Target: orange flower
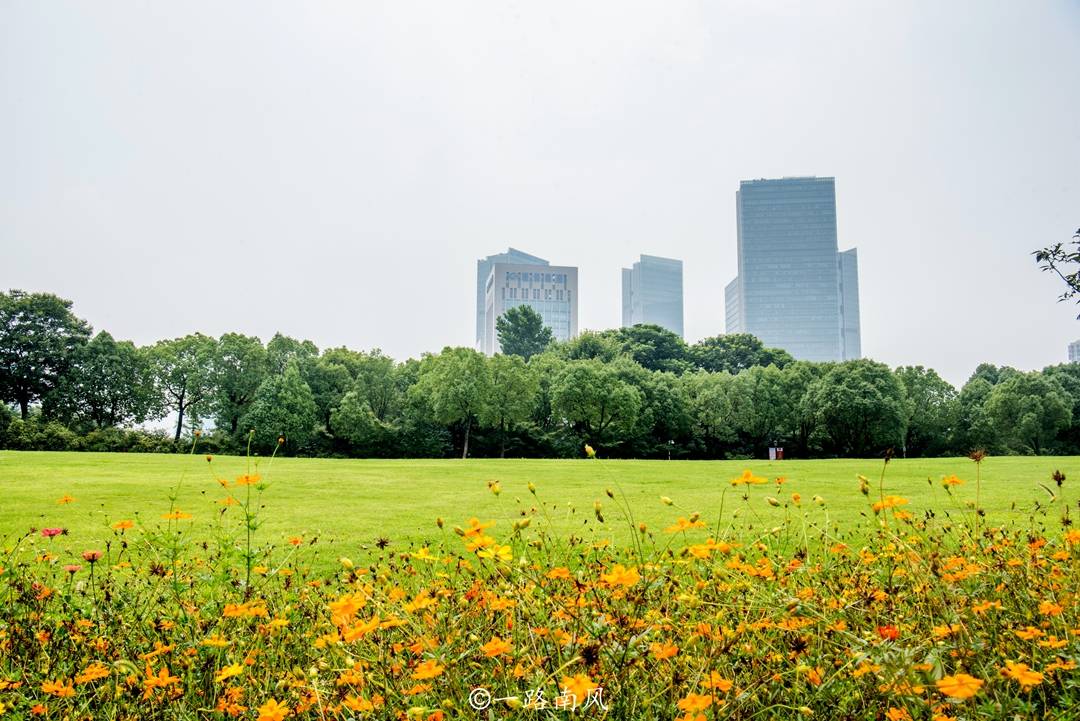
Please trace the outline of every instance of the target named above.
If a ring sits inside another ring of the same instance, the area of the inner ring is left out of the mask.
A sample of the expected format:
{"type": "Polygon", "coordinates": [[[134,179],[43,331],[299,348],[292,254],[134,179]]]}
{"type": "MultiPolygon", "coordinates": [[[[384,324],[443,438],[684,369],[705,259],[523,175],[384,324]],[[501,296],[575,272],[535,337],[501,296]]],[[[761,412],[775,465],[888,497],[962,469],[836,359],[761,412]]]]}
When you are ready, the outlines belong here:
{"type": "Polygon", "coordinates": [[[431,679],[439,676],[444,672],[444,667],[440,665],[434,660],[430,660],[418,664],[413,673],[412,678],[419,680],[431,679]]]}
{"type": "Polygon", "coordinates": [[[46,681],[42,683],[41,688],[42,692],[62,698],[74,697],[75,693],[73,685],[62,680],[55,681],[46,681]]]}
{"type": "Polygon", "coordinates": [[[608,585],[613,587],[618,586],[632,587],[640,580],[640,576],[635,567],[627,568],[620,564],[616,564],[609,573],[601,574],[601,580],[608,585]]]}
{"type": "Polygon", "coordinates": [[[77,675],[74,678],[75,683],[79,684],[88,683],[108,676],[110,672],[106,665],[96,662],[90,665],[77,675]]]}
{"type": "Polygon", "coordinates": [[[733,687],[733,682],[724,678],[717,671],[711,671],[708,678],[703,683],[703,687],[726,693],[728,691],[733,687]]]}
{"type": "Polygon", "coordinates": [[[755,476],[749,469],[745,469],[740,476],[730,481],[732,486],[747,485],[758,485],[765,484],[768,482],[766,478],[755,476]]]}
{"type": "Polygon", "coordinates": [[[688,714],[691,714],[703,711],[711,706],[713,702],[713,697],[693,693],[689,693],[686,697],[677,702],[677,707],[688,714]]]}
{"type": "Polygon", "coordinates": [[[121,520],[114,524],[113,524],[112,528],[116,530],[124,531],[130,529],[134,527],[134,522],[130,520],[121,520]]]}
{"type": "Polygon", "coordinates": [[[1033,687],[1041,684],[1043,680],[1043,674],[1029,668],[1028,664],[1018,663],[1006,662],[1006,666],[1002,671],[1002,675],[1015,681],[1020,685],[1022,690],[1026,691],[1033,687]]]}
{"type": "Polygon", "coordinates": [[[490,658],[511,652],[512,644],[495,635],[489,642],[480,647],[486,657],[490,658]]]}
{"type": "Polygon", "coordinates": [[[649,647],[654,658],[658,660],[663,660],[671,658],[678,654],[679,648],[678,646],[672,643],[652,643],[649,647]]]}
{"type": "Polygon", "coordinates": [[[946,676],[937,681],[935,684],[939,691],[951,698],[963,700],[974,696],[985,682],[965,673],[958,673],[958,674],[946,676]]]}
{"type": "Polygon", "coordinates": [[[577,674],[571,677],[563,677],[561,684],[564,696],[573,696],[577,705],[583,705],[587,699],[590,691],[595,689],[599,686],[591,680],[590,676],[583,674],[577,674]]]}
{"type": "Polygon", "coordinates": [[[62,505],[72,503],[77,499],[69,495],[66,494],[57,500],[57,504],[62,505]]]}
{"type": "Polygon", "coordinates": [[[167,520],[184,520],[192,518],[192,516],[179,510],[175,510],[171,512],[163,515],[162,514],[161,518],[167,520]]]}
{"type": "Polygon", "coordinates": [[[291,712],[290,708],[286,705],[279,703],[274,699],[270,699],[258,708],[257,713],[259,714],[256,721],[283,721],[291,712]]]}

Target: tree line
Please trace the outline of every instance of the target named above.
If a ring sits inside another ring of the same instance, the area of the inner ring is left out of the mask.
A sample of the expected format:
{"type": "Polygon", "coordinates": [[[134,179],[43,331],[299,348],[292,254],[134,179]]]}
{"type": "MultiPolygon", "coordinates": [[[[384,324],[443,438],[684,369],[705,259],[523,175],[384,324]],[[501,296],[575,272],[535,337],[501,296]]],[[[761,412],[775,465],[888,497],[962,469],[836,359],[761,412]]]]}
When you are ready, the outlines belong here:
{"type": "Polygon", "coordinates": [[[454,347],[399,362],[377,350],[319,349],[314,343],[278,334],[268,341],[234,332],[215,338],[197,333],[141,347],[97,331],[73,313],[71,302],[47,293],[0,292],[0,446],[13,449],[173,451],[189,447],[193,433],[201,433],[200,447],[215,452],[269,452],[332,457],[581,456],[586,443],[608,457],[665,458],[740,458],[764,456],[771,445],[784,446],[787,457],[867,457],[889,450],[908,456],[958,455],[980,448],[993,453],[1080,453],[1080,364],[1061,364],[1031,373],[983,363],[959,390],[922,365],[892,368],[869,359],[824,364],[797,360],[747,334],[719,335],[689,345],[675,334],[653,325],[582,333],[569,342],[554,342],[536,313],[525,305],[499,318],[498,332],[503,352],[490,358],[468,348],[454,347]],[[142,424],[169,418],[173,424],[169,433],[140,430],[142,424]]]}

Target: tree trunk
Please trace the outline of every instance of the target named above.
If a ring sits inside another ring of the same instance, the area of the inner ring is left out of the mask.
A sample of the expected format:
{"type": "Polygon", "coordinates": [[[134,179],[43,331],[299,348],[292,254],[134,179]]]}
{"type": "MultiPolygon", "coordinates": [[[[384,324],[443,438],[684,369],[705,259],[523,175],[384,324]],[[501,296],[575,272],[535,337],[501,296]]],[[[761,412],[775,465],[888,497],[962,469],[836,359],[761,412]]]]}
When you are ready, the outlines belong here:
{"type": "Polygon", "coordinates": [[[178,400],[178,417],[174,440],[174,442],[179,442],[181,435],[185,407],[184,400],[184,396],[183,392],[178,400]]]}
{"type": "Polygon", "coordinates": [[[505,422],[500,424],[501,439],[500,452],[500,459],[505,459],[506,441],[506,429],[505,422]]]}
{"type": "Polygon", "coordinates": [[[463,450],[462,459],[464,460],[468,457],[469,437],[471,425],[471,415],[466,418],[465,432],[463,450]]]}
{"type": "Polygon", "coordinates": [[[21,415],[21,419],[24,421],[27,421],[29,404],[28,399],[20,398],[19,401],[21,415]]]}

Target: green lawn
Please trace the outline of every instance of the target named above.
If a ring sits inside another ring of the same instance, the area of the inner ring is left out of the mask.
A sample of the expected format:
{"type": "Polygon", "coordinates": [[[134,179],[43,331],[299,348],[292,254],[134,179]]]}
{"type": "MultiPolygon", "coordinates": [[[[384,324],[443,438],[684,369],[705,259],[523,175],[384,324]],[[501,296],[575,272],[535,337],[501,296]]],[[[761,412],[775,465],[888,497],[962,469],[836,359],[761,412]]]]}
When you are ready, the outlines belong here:
{"type": "MultiPolygon", "coordinates": [[[[607,488],[624,493],[635,519],[657,531],[696,510],[711,525],[741,506],[739,527],[769,528],[797,509],[769,506],[767,495],[788,502],[793,491],[800,494],[809,519],[850,531],[866,528],[867,499],[859,494],[856,473],[869,475],[875,496],[881,460],[663,462],[659,461],[547,460],[345,460],[280,458],[260,470],[267,485],[262,495],[264,524],[258,532],[264,541],[278,543],[293,535],[318,536],[324,554],[363,556],[378,538],[390,539],[392,550],[441,536],[434,520],[441,515],[450,527],[474,517],[498,521],[493,533],[508,534],[513,518],[538,503],[527,491],[527,482],[534,482],[557,535],[627,538],[630,529],[616,503],[604,496],[607,488]],[[753,486],[749,503],[728,482],[746,468],[771,480],[781,474],[788,479],[784,486],[753,486]],[[596,524],[592,506],[602,500],[606,524],[596,524]],[[502,494],[496,497],[486,485],[491,479],[500,481],[502,494]],[[827,501],[824,509],[810,502],[817,493],[827,501]],[[674,507],[663,506],[659,496],[671,497],[674,507]]],[[[6,546],[28,529],[59,525],[71,531],[57,543],[73,551],[100,546],[112,535],[109,524],[125,518],[156,526],[169,507],[168,492],[183,478],[177,507],[192,514],[196,529],[208,527],[222,507],[217,502],[228,494],[215,481],[215,474],[232,479],[245,471],[244,458],[216,457],[211,467],[202,456],[82,453],[0,452],[0,541],[6,546]],[[77,499],[68,505],[56,503],[65,493],[77,499]]],[[[1080,500],[1080,457],[990,457],[983,462],[982,504],[991,523],[1025,519],[1035,503],[1050,500],[1041,484],[1054,488],[1051,474],[1058,469],[1067,475],[1058,506],[1080,500]]],[[[910,498],[908,510],[958,513],[975,495],[975,464],[966,458],[892,461],[887,468],[885,491],[910,498]],[[941,488],[941,477],[955,473],[968,482],[956,488],[951,500],[941,488]]]]}

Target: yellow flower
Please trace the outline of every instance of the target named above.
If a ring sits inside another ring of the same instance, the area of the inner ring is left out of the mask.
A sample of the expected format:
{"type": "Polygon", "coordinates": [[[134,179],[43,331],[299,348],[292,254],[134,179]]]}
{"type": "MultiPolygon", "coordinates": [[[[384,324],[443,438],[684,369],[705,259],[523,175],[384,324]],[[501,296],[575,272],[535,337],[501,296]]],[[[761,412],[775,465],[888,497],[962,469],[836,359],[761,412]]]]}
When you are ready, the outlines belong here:
{"type": "Polygon", "coordinates": [[[497,636],[494,636],[489,642],[480,647],[486,657],[490,658],[511,652],[512,644],[504,640],[497,636]]]}
{"type": "Polygon", "coordinates": [[[965,481],[959,478],[955,475],[951,475],[946,477],[942,479],[942,485],[946,488],[963,484],[965,481]]]}
{"type": "Polygon", "coordinates": [[[985,682],[979,679],[964,673],[960,673],[953,675],[945,676],[936,682],[936,688],[948,697],[962,700],[974,696],[985,682]]]}
{"type": "Polygon", "coordinates": [[[688,530],[694,528],[701,528],[705,527],[704,522],[696,519],[691,521],[684,517],[679,517],[676,522],[676,523],[666,528],[664,532],[671,533],[688,530]]]}
{"type": "Polygon", "coordinates": [[[730,481],[732,486],[747,485],[758,485],[765,484],[768,482],[766,478],[755,476],[749,469],[745,469],[740,476],[730,481]]]}
{"type": "Polygon", "coordinates": [[[184,520],[192,518],[192,516],[179,510],[175,510],[171,512],[163,515],[162,514],[161,518],[167,520],[184,520]]]}
{"type": "Polygon", "coordinates": [[[238,664],[233,664],[224,667],[217,672],[214,677],[215,682],[219,683],[232,677],[240,675],[244,672],[244,667],[238,664]]]}
{"type": "Polygon", "coordinates": [[[257,713],[259,714],[256,721],[283,721],[291,712],[290,708],[286,705],[280,703],[274,699],[270,699],[258,708],[257,713]]]}
{"type": "Polygon", "coordinates": [[[483,549],[477,552],[478,557],[483,558],[492,559],[508,563],[513,560],[513,556],[511,547],[507,545],[496,545],[489,548],[483,549]]]}

